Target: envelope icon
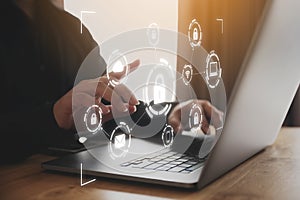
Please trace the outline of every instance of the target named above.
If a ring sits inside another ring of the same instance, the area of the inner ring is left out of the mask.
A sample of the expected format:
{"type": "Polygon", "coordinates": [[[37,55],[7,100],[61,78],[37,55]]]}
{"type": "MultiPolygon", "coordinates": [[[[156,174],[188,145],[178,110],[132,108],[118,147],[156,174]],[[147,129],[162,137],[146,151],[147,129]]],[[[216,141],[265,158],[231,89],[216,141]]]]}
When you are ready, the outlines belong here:
{"type": "Polygon", "coordinates": [[[119,149],[125,146],[126,144],[126,136],[125,134],[122,134],[115,136],[114,141],[114,147],[118,149],[119,149]]]}

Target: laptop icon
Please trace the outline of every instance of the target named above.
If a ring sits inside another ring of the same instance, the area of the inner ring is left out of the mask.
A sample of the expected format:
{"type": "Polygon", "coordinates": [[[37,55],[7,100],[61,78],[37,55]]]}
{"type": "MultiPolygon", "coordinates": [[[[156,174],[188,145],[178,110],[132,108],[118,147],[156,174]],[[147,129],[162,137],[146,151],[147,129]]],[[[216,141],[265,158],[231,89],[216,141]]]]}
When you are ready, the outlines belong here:
{"type": "Polygon", "coordinates": [[[218,76],[218,62],[213,62],[215,61],[209,63],[209,77],[214,77],[218,76]]]}

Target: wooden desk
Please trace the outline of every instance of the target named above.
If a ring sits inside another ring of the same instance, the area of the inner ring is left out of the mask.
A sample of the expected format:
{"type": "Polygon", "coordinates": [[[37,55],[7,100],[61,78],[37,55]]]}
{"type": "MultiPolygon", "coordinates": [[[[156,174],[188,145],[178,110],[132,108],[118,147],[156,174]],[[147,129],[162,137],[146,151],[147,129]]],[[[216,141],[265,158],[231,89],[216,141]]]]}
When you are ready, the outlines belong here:
{"type": "Polygon", "coordinates": [[[183,199],[289,199],[300,199],[300,128],[283,128],[275,144],[235,169],[200,191],[179,189],[170,187],[165,187],[147,184],[99,178],[94,182],[82,187],[80,185],[80,180],[79,175],[69,175],[45,172],[40,166],[41,162],[52,159],[52,157],[41,155],[35,155],[23,163],[15,165],[0,166],[0,199],[56,199],[60,200],[77,199],[166,199],[174,198],[183,199]]]}

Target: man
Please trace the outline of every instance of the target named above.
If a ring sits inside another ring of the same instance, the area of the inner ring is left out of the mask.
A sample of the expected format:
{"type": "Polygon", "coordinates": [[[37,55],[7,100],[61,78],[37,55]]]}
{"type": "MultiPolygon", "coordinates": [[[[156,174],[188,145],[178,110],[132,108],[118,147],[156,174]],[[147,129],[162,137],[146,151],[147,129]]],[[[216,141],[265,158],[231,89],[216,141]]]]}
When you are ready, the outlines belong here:
{"type": "MultiPolygon", "coordinates": [[[[1,101],[1,132],[2,144],[0,148],[1,162],[20,160],[50,145],[61,142],[70,144],[78,142],[74,139],[74,120],[72,114],[72,104],[73,86],[77,72],[81,64],[90,51],[98,46],[87,29],[83,27],[82,35],[79,30],[80,21],[68,13],[58,9],[47,0],[6,0],[2,3],[1,16],[3,29],[0,33],[1,79],[0,85],[2,94],[1,101]]],[[[76,91],[81,91],[81,106],[86,101],[92,100],[102,108],[104,120],[111,119],[111,106],[105,105],[101,102],[101,96],[109,103],[114,89],[108,86],[107,77],[99,74],[99,70],[91,68],[85,78],[75,86],[76,91]],[[98,82],[95,95],[91,86],[94,81],[98,82]]],[[[117,107],[121,112],[127,110],[131,113],[135,112],[138,101],[127,87],[119,91],[115,91],[119,99],[117,107]],[[122,99],[130,99],[123,103],[122,99]]],[[[182,106],[178,105],[173,111],[169,118],[170,123],[178,131],[182,129],[180,115],[182,106]]],[[[203,105],[205,113],[211,115],[213,107],[207,101],[198,101],[199,105],[203,105]]],[[[140,65],[137,60],[129,65],[131,71],[140,65]]],[[[105,61],[99,56],[100,67],[106,68],[105,61]]],[[[111,76],[117,79],[123,75],[112,72],[111,76]]]]}
{"type": "MultiPolygon", "coordinates": [[[[1,16],[3,29],[0,34],[1,54],[1,88],[2,94],[1,103],[2,107],[1,114],[1,128],[3,143],[0,149],[2,161],[20,159],[27,156],[43,147],[59,142],[60,140],[67,141],[71,143],[75,142],[73,135],[74,131],[70,130],[71,126],[72,116],[71,106],[72,102],[72,89],[77,72],[82,62],[88,53],[97,46],[91,35],[85,27],[82,34],[77,30],[80,25],[80,21],[69,14],[56,8],[47,0],[38,1],[32,0],[24,0],[13,1],[7,0],[2,3],[1,16]]],[[[87,74],[87,78],[90,79],[102,76],[99,72],[91,70],[91,74],[87,74]]],[[[99,83],[99,87],[103,86],[106,77],[102,77],[99,83]]],[[[104,60],[101,58],[102,68],[106,67],[104,60]]],[[[133,67],[137,66],[139,62],[134,62],[133,67]]],[[[103,108],[104,113],[109,110],[103,108]]]]}

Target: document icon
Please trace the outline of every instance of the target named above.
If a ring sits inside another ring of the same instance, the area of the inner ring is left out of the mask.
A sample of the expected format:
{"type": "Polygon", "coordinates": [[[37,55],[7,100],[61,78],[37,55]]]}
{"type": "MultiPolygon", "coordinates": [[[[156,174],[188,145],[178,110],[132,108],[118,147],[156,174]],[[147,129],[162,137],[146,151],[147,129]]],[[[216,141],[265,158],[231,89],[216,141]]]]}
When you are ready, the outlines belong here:
{"type": "Polygon", "coordinates": [[[218,76],[218,62],[210,62],[209,65],[210,65],[209,68],[209,76],[212,77],[218,76]]]}
{"type": "Polygon", "coordinates": [[[126,134],[122,134],[120,135],[116,135],[114,139],[114,147],[118,149],[119,149],[125,146],[126,144],[126,134]]]}

